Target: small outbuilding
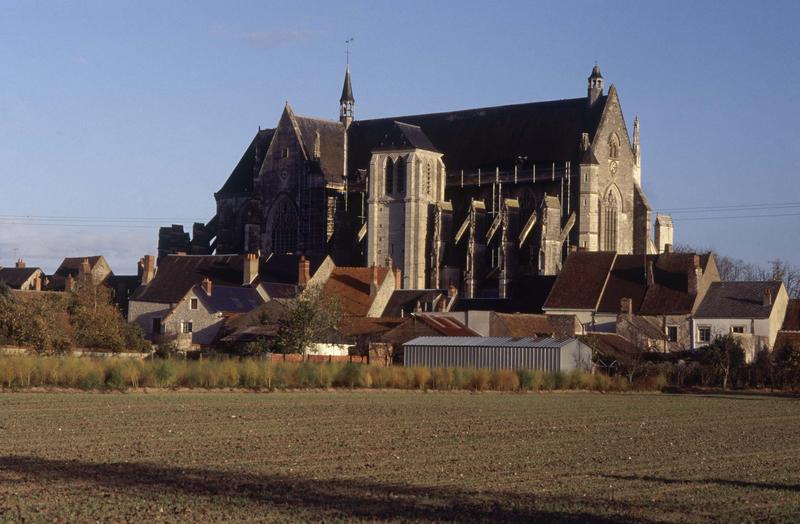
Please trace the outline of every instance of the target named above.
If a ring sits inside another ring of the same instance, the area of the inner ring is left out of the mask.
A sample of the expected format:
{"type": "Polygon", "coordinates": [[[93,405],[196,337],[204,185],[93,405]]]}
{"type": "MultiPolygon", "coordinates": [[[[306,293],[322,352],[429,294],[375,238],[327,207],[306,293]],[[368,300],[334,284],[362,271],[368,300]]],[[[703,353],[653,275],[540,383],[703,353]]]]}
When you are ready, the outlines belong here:
{"type": "Polygon", "coordinates": [[[419,337],[403,344],[403,365],[408,366],[445,367],[461,367],[499,369],[531,369],[549,372],[569,372],[575,370],[590,371],[592,366],[592,352],[588,345],[574,338],[453,337],[419,337]]]}

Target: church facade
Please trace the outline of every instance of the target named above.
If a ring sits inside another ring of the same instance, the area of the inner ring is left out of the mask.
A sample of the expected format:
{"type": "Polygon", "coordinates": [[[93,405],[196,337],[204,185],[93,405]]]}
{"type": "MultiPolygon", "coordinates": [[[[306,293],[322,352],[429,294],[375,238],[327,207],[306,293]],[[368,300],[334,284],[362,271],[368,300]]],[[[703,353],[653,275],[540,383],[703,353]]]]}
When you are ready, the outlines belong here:
{"type": "MultiPolygon", "coordinates": [[[[348,67],[340,100],[339,122],[299,116],[287,103],[275,128],[259,130],[222,188],[216,194],[217,214],[208,224],[195,224],[192,239],[175,227],[162,229],[159,240],[159,255],[180,251],[227,254],[248,252],[330,254],[338,265],[391,265],[401,269],[404,289],[457,287],[464,297],[509,297],[517,279],[558,274],[568,250],[613,251],[624,254],[657,252],[665,247],[650,240],[651,210],[641,186],[641,153],[638,118],[629,134],[615,86],[605,91],[601,72],[596,65],[588,78],[586,96],[580,98],[368,120],[354,119],[355,101],[348,67]]],[[[672,239],[671,223],[665,216],[658,224],[661,239],[672,239]]]]}

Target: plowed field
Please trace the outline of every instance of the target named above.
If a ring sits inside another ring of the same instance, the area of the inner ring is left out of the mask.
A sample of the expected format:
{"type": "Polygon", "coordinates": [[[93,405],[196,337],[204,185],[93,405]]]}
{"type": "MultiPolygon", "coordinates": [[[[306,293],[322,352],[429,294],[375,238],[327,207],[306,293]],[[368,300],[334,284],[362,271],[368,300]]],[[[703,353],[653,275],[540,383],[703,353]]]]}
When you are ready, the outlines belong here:
{"type": "Polygon", "coordinates": [[[800,521],[800,400],[760,396],[702,396],[647,394],[497,394],[336,391],[262,394],[194,392],[138,393],[13,393],[0,395],[0,521],[341,521],[364,520],[431,521],[610,521],[651,522],[716,521],[800,521]]]}

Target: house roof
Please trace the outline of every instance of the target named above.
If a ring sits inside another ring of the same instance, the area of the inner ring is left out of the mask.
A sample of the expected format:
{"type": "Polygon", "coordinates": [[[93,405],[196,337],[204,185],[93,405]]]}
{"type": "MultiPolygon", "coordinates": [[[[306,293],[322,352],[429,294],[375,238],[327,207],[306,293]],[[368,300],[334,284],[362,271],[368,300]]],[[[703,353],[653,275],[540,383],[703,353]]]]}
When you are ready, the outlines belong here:
{"type": "MultiPolygon", "coordinates": [[[[370,287],[372,280],[372,267],[336,267],[332,272],[324,287],[325,292],[339,301],[344,316],[366,316],[374,299],[370,295],[370,287]]],[[[386,278],[393,277],[389,268],[383,267],[376,267],[379,285],[383,283],[386,278]]]]}
{"type": "Polygon", "coordinates": [[[563,266],[560,274],[543,306],[546,309],[592,310],[596,308],[600,300],[606,281],[615,259],[615,253],[607,252],[579,252],[570,253],[563,266]]]}
{"type": "Polygon", "coordinates": [[[258,293],[256,289],[249,287],[212,285],[211,294],[207,294],[203,288],[199,285],[194,288],[195,294],[202,299],[207,306],[215,312],[228,313],[245,313],[251,311],[265,302],[258,293]]]}
{"type": "Polygon", "coordinates": [[[396,289],[393,292],[385,308],[382,316],[399,317],[414,311],[418,302],[421,304],[431,303],[446,292],[443,290],[426,290],[396,289]]]}
{"type": "Polygon", "coordinates": [[[18,289],[23,285],[38,272],[42,271],[38,268],[34,267],[18,268],[10,268],[0,268],[0,282],[4,282],[11,288],[18,289]]]}
{"type": "Polygon", "coordinates": [[[379,318],[365,317],[347,317],[343,318],[340,324],[339,329],[342,334],[346,336],[358,336],[384,333],[403,323],[408,320],[407,318],[393,317],[388,317],[384,316],[379,318]]]}
{"type": "Polygon", "coordinates": [[[494,320],[499,322],[505,332],[504,335],[515,337],[526,337],[552,335],[555,331],[551,324],[548,316],[543,314],[516,314],[494,313],[494,320]]]}
{"type": "Polygon", "coordinates": [[[64,259],[54,274],[61,277],[66,277],[69,275],[76,276],[79,272],[82,264],[85,259],[89,260],[90,269],[93,269],[102,257],[103,256],[91,256],[87,257],[68,257],[64,259]]]}
{"type": "Polygon", "coordinates": [[[210,279],[214,285],[240,286],[243,282],[244,255],[169,255],[160,259],[155,277],[149,284],[140,288],[131,298],[133,300],[151,302],[175,303],[182,299],[191,288],[200,283],[206,278],[210,279]]]}
{"type": "Polygon", "coordinates": [[[715,318],[719,319],[732,318],[762,318],[768,318],[772,312],[777,295],[782,285],[781,281],[752,281],[748,282],[716,282],[712,283],[695,314],[695,318],[715,318]],[[769,305],[764,305],[763,296],[766,290],[770,291],[772,299],[769,305]]]}
{"type": "Polygon", "coordinates": [[[590,334],[578,336],[578,338],[603,358],[623,359],[626,357],[637,354],[639,351],[635,344],[620,335],[613,333],[592,333],[590,334]]]}
{"type": "Polygon", "coordinates": [[[348,138],[349,151],[348,158],[350,174],[368,168],[372,150],[378,146],[397,121],[418,127],[437,150],[443,153],[443,160],[449,171],[474,171],[478,169],[511,168],[520,155],[526,156],[529,162],[543,163],[548,162],[578,161],[581,132],[587,132],[592,140],[598,127],[607,97],[602,97],[590,107],[585,97],[580,98],[471,109],[458,111],[402,116],[370,120],[356,120],[350,127],[348,138]]]}
{"type": "Polygon", "coordinates": [[[788,302],[783,324],[781,329],[787,331],[800,331],[800,299],[790,299],[788,302]]]}
{"type": "MultiPolygon", "coordinates": [[[[621,309],[621,299],[631,298],[633,313],[646,316],[691,313],[697,296],[689,290],[689,275],[694,269],[695,253],[665,253],[658,255],[616,255],[610,252],[576,252],[570,254],[544,306],[546,309],[593,310],[604,313],[619,313],[621,309]],[[653,284],[647,285],[647,266],[652,264],[653,284]]],[[[699,255],[700,266],[704,271],[708,269],[710,254],[699,255]]]]}
{"type": "MultiPolygon", "coordinates": [[[[246,255],[168,255],[160,260],[155,277],[148,285],[140,288],[131,298],[138,301],[174,303],[184,297],[187,291],[207,277],[216,286],[228,286],[241,287],[244,280],[244,263],[246,255]]],[[[265,282],[281,284],[296,284],[299,267],[298,261],[301,255],[274,255],[268,258],[262,257],[259,261],[258,278],[253,282],[254,287],[265,282]]],[[[318,257],[308,257],[312,275],[325,258],[323,255],[318,257]]]]}
{"type": "Polygon", "coordinates": [[[253,185],[254,177],[260,166],[256,164],[257,151],[261,159],[263,159],[274,135],[274,129],[265,129],[258,131],[236,166],[226,181],[217,193],[222,194],[248,193],[253,191],[253,185]]]}
{"type": "Polygon", "coordinates": [[[450,316],[444,315],[433,315],[422,313],[412,315],[443,336],[452,337],[479,337],[480,334],[471,329],[458,320],[450,316]]]}
{"type": "Polygon", "coordinates": [[[800,350],[800,331],[779,331],[776,337],[774,345],[774,350],[778,350],[788,346],[800,350]]]}

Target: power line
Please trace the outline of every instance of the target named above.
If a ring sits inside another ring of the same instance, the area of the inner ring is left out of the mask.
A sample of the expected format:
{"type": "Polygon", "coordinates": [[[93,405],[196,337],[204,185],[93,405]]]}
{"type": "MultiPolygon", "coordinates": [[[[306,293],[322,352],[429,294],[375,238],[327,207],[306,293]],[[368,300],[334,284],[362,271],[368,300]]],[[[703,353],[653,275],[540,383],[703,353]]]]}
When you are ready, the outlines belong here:
{"type": "Polygon", "coordinates": [[[55,216],[33,215],[0,215],[0,220],[5,219],[40,220],[74,220],[97,221],[113,222],[120,221],[138,221],[142,222],[159,221],[197,222],[201,222],[201,220],[194,218],[158,217],[113,217],[91,216],[87,217],[77,216],[55,216]]]}
{"type": "Polygon", "coordinates": [[[785,203],[771,203],[749,204],[728,205],[720,206],[705,206],[663,209],[659,210],[665,212],[675,212],[696,211],[700,212],[713,211],[736,210],[740,209],[744,210],[771,209],[800,207],[800,202],[787,202],[785,203]]]}
{"type": "Polygon", "coordinates": [[[682,217],[672,218],[676,221],[688,221],[711,220],[743,219],[748,218],[763,218],[786,217],[800,216],[800,213],[787,213],[783,214],[772,214],[750,215],[713,216],[699,217],[682,217]]]}

